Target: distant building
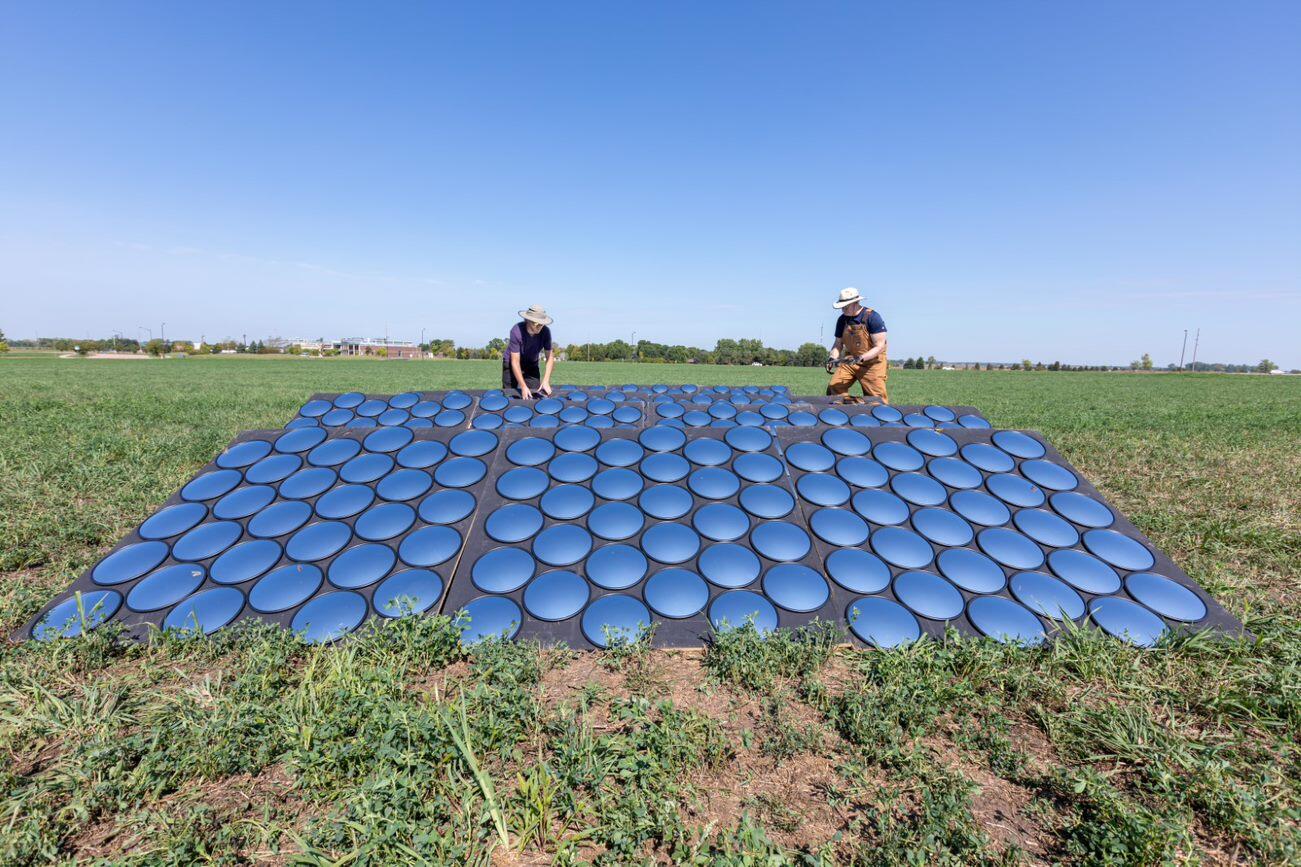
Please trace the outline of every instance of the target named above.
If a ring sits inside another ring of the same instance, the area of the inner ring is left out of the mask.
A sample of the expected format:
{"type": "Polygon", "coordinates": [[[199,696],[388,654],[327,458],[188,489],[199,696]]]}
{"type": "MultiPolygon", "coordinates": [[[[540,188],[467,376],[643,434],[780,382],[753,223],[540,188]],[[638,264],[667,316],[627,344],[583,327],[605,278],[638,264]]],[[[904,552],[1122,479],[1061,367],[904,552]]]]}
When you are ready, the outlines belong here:
{"type": "Polygon", "coordinates": [[[378,338],[342,337],[336,345],[342,356],[366,356],[383,355],[390,358],[412,359],[421,357],[423,353],[418,345],[409,341],[400,341],[378,338]]]}

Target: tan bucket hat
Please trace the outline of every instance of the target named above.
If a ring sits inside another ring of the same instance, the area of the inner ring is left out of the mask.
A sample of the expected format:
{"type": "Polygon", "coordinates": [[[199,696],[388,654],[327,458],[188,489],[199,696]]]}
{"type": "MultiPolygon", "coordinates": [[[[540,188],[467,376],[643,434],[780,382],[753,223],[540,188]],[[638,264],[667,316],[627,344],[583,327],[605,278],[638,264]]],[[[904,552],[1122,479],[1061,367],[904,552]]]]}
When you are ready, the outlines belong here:
{"type": "Polygon", "coordinates": [[[859,291],[855,288],[850,287],[841,290],[837,301],[833,303],[833,308],[837,309],[841,309],[853,303],[861,303],[861,297],[859,291]]]}
{"type": "Polygon", "coordinates": [[[547,313],[544,307],[537,305],[532,305],[526,310],[518,311],[518,315],[524,319],[545,326],[552,324],[553,320],[547,313]]]}

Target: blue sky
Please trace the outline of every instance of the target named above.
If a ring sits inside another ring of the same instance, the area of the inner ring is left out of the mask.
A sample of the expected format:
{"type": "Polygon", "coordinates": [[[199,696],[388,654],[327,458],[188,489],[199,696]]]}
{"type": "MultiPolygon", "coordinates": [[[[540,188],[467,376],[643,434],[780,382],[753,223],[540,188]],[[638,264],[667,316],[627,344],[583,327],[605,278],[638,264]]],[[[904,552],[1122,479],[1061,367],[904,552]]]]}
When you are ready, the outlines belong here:
{"type": "Polygon", "coordinates": [[[1124,363],[1148,351],[1159,364],[1177,360],[1183,328],[1202,328],[1201,359],[1301,364],[1301,4],[1290,2],[626,4],[32,3],[8,5],[0,33],[0,327],[12,336],[103,334],[149,326],[177,336],[431,334],[477,345],[505,332],[519,307],[542,302],[555,314],[562,342],[638,337],[710,345],[719,337],[755,337],[790,348],[832,329],[831,299],[846,284],[859,287],[890,325],[893,356],[1124,363]]]}

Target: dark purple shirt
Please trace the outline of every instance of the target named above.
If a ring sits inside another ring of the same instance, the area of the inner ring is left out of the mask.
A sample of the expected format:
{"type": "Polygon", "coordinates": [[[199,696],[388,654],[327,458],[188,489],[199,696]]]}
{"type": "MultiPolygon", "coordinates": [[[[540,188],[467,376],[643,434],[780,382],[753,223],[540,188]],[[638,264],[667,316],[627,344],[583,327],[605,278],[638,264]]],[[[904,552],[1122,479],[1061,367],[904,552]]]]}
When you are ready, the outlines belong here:
{"type": "Polygon", "coordinates": [[[509,337],[507,354],[518,353],[522,364],[536,365],[539,353],[544,350],[550,351],[552,347],[552,336],[548,326],[543,326],[538,334],[530,334],[527,329],[526,323],[521,321],[511,328],[509,337]]]}

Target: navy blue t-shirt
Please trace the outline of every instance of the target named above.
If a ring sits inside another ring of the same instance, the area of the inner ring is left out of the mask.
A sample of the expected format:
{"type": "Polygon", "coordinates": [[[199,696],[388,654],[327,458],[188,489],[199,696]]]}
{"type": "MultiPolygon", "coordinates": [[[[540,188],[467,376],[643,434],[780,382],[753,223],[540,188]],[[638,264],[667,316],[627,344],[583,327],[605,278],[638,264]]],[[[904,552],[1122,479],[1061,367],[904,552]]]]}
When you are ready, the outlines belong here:
{"type": "Polygon", "coordinates": [[[865,324],[869,334],[878,334],[887,331],[886,326],[878,311],[872,310],[869,315],[868,310],[864,307],[856,316],[849,316],[843,313],[838,317],[835,327],[834,336],[838,339],[842,337],[847,324],[865,324]]]}

